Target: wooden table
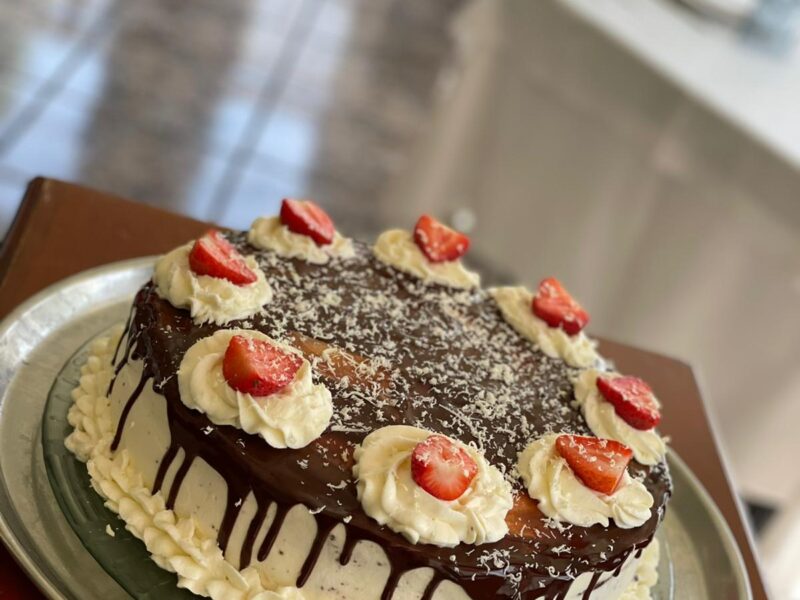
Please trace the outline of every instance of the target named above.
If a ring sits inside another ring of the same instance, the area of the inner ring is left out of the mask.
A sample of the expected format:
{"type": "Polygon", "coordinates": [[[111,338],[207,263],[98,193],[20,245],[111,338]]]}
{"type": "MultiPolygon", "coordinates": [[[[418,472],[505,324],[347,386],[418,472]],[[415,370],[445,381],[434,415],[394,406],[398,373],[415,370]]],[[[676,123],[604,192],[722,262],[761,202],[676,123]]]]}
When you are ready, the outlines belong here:
{"type": "MultiPolygon", "coordinates": [[[[165,252],[202,232],[208,224],[72,184],[40,178],[31,183],[0,254],[0,318],[37,291],[63,278],[89,268],[123,259],[165,252]]],[[[666,404],[661,430],[672,438],[672,444],[709,491],[729,524],[738,542],[748,569],[755,599],[763,600],[767,597],[754,555],[752,543],[721,458],[700,392],[690,366],[677,360],[608,341],[602,341],[602,352],[615,360],[622,371],[635,373],[650,381],[666,404]]],[[[16,566],[4,548],[0,545],[0,600],[42,598],[35,588],[16,566]]]]}

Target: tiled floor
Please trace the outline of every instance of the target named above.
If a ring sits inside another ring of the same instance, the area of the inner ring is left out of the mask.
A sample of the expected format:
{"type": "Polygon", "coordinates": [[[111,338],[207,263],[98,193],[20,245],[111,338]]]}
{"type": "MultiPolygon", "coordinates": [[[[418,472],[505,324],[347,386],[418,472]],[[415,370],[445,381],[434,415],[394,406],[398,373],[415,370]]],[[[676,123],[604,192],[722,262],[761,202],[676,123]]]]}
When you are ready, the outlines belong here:
{"type": "MultiPolygon", "coordinates": [[[[210,1],[34,0],[0,5],[0,235],[7,229],[28,178],[41,174],[78,181],[139,200],[231,226],[245,227],[255,215],[273,211],[282,195],[314,195],[336,215],[357,216],[386,181],[427,113],[437,76],[451,49],[448,22],[462,0],[413,5],[395,0],[210,1]]],[[[354,223],[361,232],[371,233],[377,224],[368,216],[354,223]]]]}

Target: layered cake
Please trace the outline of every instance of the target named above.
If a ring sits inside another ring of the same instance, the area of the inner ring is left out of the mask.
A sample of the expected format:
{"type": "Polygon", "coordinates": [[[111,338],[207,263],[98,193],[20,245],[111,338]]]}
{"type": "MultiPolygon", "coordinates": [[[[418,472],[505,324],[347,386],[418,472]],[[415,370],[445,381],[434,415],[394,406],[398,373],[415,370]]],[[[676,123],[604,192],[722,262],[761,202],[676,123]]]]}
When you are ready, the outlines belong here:
{"type": "Polygon", "coordinates": [[[94,488],[163,569],[176,573],[178,586],[215,599],[484,600],[498,598],[649,598],[658,560],[657,532],[671,492],[664,439],[656,432],[661,410],[654,390],[633,374],[616,373],[583,330],[589,316],[558,280],[548,277],[534,291],[521,287],[481,289],[479,276],[461,263],[470,239],[425,215],[412,231],[387,230],[371,246],[343,237],[317,204],[285,199],[280,216],[257,219],[246,233],[211,231],[157,259],[152,279],[136,293],[128,320],[94,341],[68,416],[73,430],[65,444],[87,466],[94,488]]]}

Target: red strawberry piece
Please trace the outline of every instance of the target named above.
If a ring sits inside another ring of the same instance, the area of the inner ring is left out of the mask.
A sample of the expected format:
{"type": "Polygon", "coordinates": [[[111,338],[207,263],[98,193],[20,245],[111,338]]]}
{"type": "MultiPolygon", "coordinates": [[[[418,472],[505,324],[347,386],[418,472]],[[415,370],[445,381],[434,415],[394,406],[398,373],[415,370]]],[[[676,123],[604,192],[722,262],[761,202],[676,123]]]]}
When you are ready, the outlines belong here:
{"type": "Polygon", "coordinates": [[[597,387],[605,399],[614,406],[615,412],[627,423],[632,427],[639,430],[650,430],[659,424],[661,417],[658,403],[649,385],[640,378],[630,376],[614,377],[599,376],[596,381],[597,387]]]}
{"type": "Polygon", "coordinates": [[[532,300],[532,309],[535,315],[546,322],[551,327],[561,327],[568,335],[576,335],[585,327],[589,320],[589,315],[562,285],[558,279],[550,277],[541,281],[537,293],[532,300]]]}
{"type": "Polygon", "coordinates": [[[281,390],[294,380],[296,374],[302,365],[302,358],[298,355],[287,351],[267,341],[235,335],[230,341],[223,359],[223,375],[229,386],[237,391],[259,397],[267,396],[281,390]]]}
{"type": "Polygon", "coordinates": [[[457,260],[466,253],[470,245],[469,237],[448,227],[429,215],[423,214],[416,223],[414,230],[414,241],[430,262],[437,263],[457,260]]]}
{"type": "Polygon", "coordinates": [[[237,285],[251,284],[257,280],[256,273],[247,266],[242,255],[216,230],[210,230],[196,240],[189,254],[189,262],[191,270],[198,275],[207,275],[212,277],[225,279],[237,285]]]}
{"type": "Polygon", "coordinates": [[[477,464],[467,451],[443,435],[432,435],[413,449],[411,460],[411,472],[413,480],[426,492],[441,500],[450,501],[459,498],[467,489],[477,473],[477,464]]]}
{"type": "Polygon", "coordinates": [[[280,215],[281,222],[292,232],[310,237],[318,246],[330,244],[334,240],[335,230],[333,222],[329,216],[322,208],[312,201],[308,200],[284,199],[281,206],[280,215]]]}
{"type": "Polygon", "coordinates": [[[623,444],[612,440],[591,437],[563,434],[556,439],[556,448],[559,453],[566,461],[576,476],[588,487],[603,494],[612,495],[617,488],[633,455],[632,450],[623,444]]]}

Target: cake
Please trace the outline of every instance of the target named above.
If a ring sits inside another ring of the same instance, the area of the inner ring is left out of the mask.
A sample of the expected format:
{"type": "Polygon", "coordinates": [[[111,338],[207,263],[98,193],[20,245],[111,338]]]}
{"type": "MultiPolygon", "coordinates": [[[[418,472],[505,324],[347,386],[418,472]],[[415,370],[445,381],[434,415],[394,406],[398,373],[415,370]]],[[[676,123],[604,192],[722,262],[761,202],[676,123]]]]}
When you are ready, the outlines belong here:
{"type": "Polygon", "coordinates": [[[94,340],[68,416],[73,429],[65,444],[87,467],[93,486],[162,568],[176,573],[179,587],[216,599],[484,600],[498,598],[649,598],[658,560],[657,534],[671,491],[664,441],[655,429],[661,413],[654,391],[637,377],[616,373],[583,330],[589,316],[556,279],[548,278],[533,292],[521,287],[481,289],[479,276],[461,264],[470,239],[425,215],[412,231],[389,230],[371,246],[339,235],[329,217],[311,201],[284,200],[280,216],[258,218],[248,232],[211,231],[157,259],[152,279],[135,294],[128,320],[94,340]]]}

